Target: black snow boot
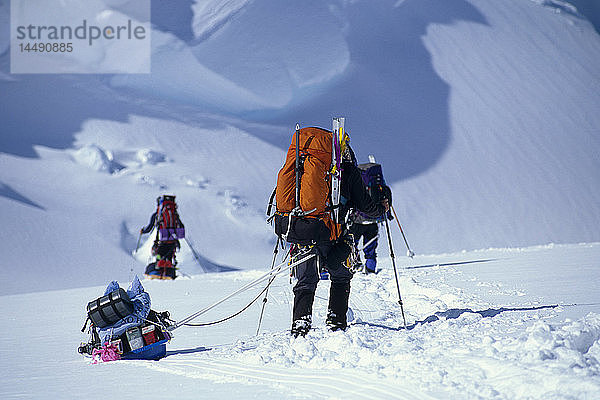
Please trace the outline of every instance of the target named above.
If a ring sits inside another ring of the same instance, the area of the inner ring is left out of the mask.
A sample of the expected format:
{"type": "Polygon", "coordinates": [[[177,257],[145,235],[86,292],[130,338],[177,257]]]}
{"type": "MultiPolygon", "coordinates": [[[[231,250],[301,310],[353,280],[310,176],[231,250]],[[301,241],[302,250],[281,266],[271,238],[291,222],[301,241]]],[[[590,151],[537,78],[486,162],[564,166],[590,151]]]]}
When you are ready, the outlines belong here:
{"type": "Polygon", "coordinates": [[[294,320],[292,324],[291,333],[294,337],[302,336],[303,338],[308,333],[311,328],[311,323],[312,317],[309,315],[307,315],[294,320]]]}
{"type": "Polygon", "coordinates": [[[314,300],[314,292],[304,290],[295,292],[294,301],[293,312],[292,333],[295,337],[299,336],[305,336],[311,328],[312,316],[312,308],[314,300]]]}
{"type": "Polygon", "coordinates": [[[331,331],[341,330],[345,330],[347,327],[347,321],[346,316],[350,291],[350,283],[336,283],[332,282],[330,289],[328,311],[326,320],[326,324],[331,331]]]}

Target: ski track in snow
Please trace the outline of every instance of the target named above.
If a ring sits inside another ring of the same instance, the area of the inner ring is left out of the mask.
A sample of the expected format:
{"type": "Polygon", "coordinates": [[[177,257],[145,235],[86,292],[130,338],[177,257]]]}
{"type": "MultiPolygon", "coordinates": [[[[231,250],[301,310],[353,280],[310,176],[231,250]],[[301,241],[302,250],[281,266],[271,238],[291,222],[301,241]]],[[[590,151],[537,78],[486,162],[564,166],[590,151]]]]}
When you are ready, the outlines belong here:
{"type": "Polygon", "coordinates": [[[264,366],[258,367],[241,362],[212,358],[203,359],[180,361],[169,361],[160,365],[152,365],[151,368],[168,373],[178,374],[191,378],[210,379],[221,382],[237,381],[249,384],[268,384],[303,397],[322,398],[326,396],[345,398],[380,399],[384,398],[393,399],[413,398],[418,399],[433,399],[429,395],[417,394],[409,388],[403,388],[396,382],[365,375],[359,375],[352,371],[337,371],[333,377],[324,370],[312,369],[292,370],[280,367],[264,366]]]}

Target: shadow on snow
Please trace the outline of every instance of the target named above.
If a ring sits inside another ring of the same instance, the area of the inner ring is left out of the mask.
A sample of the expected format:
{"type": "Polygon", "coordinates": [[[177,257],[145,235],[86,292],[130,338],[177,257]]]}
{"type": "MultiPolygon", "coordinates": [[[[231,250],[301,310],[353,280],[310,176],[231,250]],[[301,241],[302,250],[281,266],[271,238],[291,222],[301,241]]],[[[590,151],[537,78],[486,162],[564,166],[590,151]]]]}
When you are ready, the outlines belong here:
{"type": "MultiPolygon", "coordinates": [[[[476,311],[468,308],[460,309],[451,309],[444,311],[437,312],[420,321],[416,321],[412,324],[408,325],[406,329],[411,330],[420,325],[437,321],[441,319],[456,319],[465,313],[474,313],[486,318],[492,318],[501,313],[510,311],[517,312],[533,311],[545,309],[552,309],[560,306],[557,304],[552,305],[546,305],[526,307],[509,307],[491,308],[486,310],[476,311]]],[[[375,323],[371,323],[363,321],[355,324],[358,325],[364,325],[376,327],[394,331],[404,330],[404,326],[396,327],[392,327],[375,323]]]]}
{"type": "Polygon", "coordinates": [[[477,263],[484,263],[494,261],[497,259],[483,259],[481,260],[462,261],[456,262],[442,263],[413,266],[403,267],[406,269],[411,269],[432,268],[437,267],[456,266],[477,263]]]}
{"type": "Polygon", "coordinates": [[[33,201],[17,192],[10,186],[1,182],[0,183],[0,197],[4,197],[26,205],[34,207],[45,211],[45,208],[39,205],[33,201]]]}
{"type": "Polygon", "coordinates": [[[204,346],[200,346],[195,348],[190,349],[186,349],[171,351],[167,351],[165,357],[174,356],[172,355],[188,354],[199,353],[212,350],[210,348],[202,347],[204,346]]]}
{"type": "MultiPolygon", "coordinates": [[[[450,87],[434,69],[432,57],[423,40],[432,24],[453,24],[464,21],[487,25],[485,18],[473,5],[463,0],[407,0],[400,2],[395,0],[380,2],[349,2],[339,11],[348,21],[346,40],[350,54],[350,65],[343,74],[327,86],[320,87],[280,111],[260,111],[254,116],[257,121],[277,123],[292,128],[298,122],[303,126],[320,126],[331,130],[331,116],[348,116],[346,126],[359,162],[365,162],[368,154],[373,154],[384,167],[387,181],[394,182],[422,173],[434,165],[446,149],[450,141],[449,103],[450,87]]],[[[272,132],[257,132],[260,138],[285,149],[289,146],[289,135],[273,137],[272,132]]]]}

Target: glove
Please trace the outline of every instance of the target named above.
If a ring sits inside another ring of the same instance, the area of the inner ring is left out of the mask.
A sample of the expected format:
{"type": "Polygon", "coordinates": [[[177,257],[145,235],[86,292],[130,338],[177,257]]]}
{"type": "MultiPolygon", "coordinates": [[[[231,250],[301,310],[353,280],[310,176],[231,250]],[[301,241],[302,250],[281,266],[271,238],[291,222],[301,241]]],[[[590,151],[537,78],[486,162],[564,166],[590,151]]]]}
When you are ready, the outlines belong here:
{"type": "Polygon", "coordinates": [[[384,198],[381,202],[381,204],[384,208],[386,213],[390,210],[389,200],[386,198],[384,198]]]}

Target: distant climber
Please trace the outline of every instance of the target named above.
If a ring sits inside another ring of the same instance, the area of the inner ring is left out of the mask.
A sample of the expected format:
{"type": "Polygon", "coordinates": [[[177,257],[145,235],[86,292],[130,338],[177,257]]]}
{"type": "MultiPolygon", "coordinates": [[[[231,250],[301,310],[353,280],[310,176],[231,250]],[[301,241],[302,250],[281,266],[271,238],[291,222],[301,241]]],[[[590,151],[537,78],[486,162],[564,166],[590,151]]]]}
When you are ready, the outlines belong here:
{"type": "Polygon", "coordinates": [[[174,195],[162,195],[157,198],[157,211],[153,213],[147,226],[141,228],[140,234],[145,234],[149,233],[156,227],[156,237],[152,249],[152,254],[156,259],[146,267],[145,276],[152,279],[176,279],[176,267],[177,263],[175,253],[180,247],[179,239],[185,238],[185,229],[178,214],[174,195]]]}
{"type": "MultiPolygon", "coordinates": [[[[383,222],[383,218],[393,219],[389,210],[386,214],[375,218],[370,217],[359,210],[354,210],[350,218],[351,223],[350,232],[354,235],[354,239],[357,247],[362,236],[363,239],[363,250],[365,261],[363,273],[376,273],[377,257],[376,250],[378,245],[379,227],[379,223],[383,222]]],[[[374,157],[370,156],[370,162],[358,165],[365,188],[372,199],[378,203],[386,199],[388,204],[392,204],[392,193],[390,188],[386,184],[383,176],[381,164],[375,163],[374,157]]]]}

